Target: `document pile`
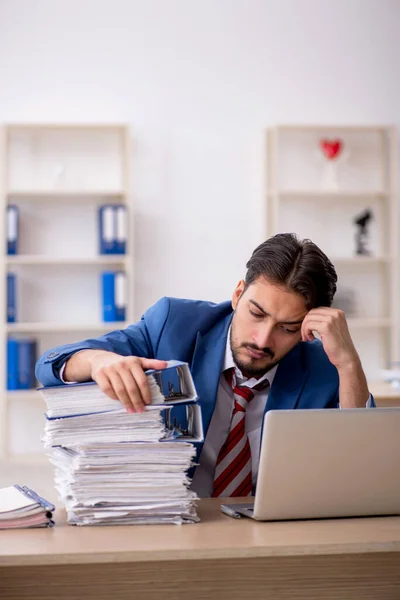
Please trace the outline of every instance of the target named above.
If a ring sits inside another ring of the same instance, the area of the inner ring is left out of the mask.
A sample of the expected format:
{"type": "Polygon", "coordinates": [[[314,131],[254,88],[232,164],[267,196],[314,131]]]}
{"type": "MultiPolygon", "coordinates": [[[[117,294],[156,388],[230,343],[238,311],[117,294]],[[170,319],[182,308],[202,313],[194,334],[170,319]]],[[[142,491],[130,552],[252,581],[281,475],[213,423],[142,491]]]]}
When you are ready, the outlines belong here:
{"type": "Polygon", "coordinates": [[[195,504],[196,494],[189,489],[190,482],[187,473],[196,454],[193,442],[203,440],[201,415],[194,384],[187,364],[171,360],[166,370],[146,372],[153,401],[143,413],[127,413],[121,404],[105,395],[95,383],[65,385],[40,389],[47,405],[44,441],[55,469],[55,484],[67,511],[69,523],[79,525],[114,524],[189,523],[198,521],[195,504]]]}
{"type": "Polygon", "coordinates": [[[55,508],[52,504],[39,496],[32,490],[26,486],[15,485],[0,489],[0,529],[29,528],[50,527],[54,525],[52,518],[52,514],[55,508]]]}

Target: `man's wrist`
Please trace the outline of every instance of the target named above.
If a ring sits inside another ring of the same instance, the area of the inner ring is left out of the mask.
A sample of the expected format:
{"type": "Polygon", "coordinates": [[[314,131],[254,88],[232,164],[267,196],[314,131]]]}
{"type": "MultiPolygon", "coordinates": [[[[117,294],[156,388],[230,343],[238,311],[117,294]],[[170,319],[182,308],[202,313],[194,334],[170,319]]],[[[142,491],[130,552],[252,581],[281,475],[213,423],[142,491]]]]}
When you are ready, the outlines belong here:
{"type": "Polygon", "coordinates": [[[90,349],[83,349],[76,352],[69,357],[65,364],[65,367],[63,371],[63,377],[65,382],[86,381],[90,381],[92,370],[91,356],[98,351],[90,349]]]}
{"type": "Polygon", "coordinates": [[[361,362],[357,354],[357,356],[350,357],[346,360],[339,366],[337,366],[337,371],[338,369],[339,376],[353,376],[363,371],[361,362]]]}

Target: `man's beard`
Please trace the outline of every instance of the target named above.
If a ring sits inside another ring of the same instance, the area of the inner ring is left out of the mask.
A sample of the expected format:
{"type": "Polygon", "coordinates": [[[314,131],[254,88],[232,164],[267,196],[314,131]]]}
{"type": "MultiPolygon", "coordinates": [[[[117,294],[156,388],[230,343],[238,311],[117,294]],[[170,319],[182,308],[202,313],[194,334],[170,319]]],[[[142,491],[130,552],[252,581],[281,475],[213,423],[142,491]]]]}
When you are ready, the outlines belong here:
{"type": "Polygon", "coordinates": [[[279,361],[275,361],[266,366],[257,368],[252,366],[251,363],[246,363],[239,358],[239,352],[241,348],[249,347],[260,352],[264,352],[265,356],[273,359],[275,355],[270,348],[259,348],[254,344],[248,343],[238,345],[234,338],[234,326],[232,321],[230,333],[230,343],[232,355],[235,364],[240,370],[244,374],[249,377],[259,377],[263,375],[275,366],[279,361]]]}

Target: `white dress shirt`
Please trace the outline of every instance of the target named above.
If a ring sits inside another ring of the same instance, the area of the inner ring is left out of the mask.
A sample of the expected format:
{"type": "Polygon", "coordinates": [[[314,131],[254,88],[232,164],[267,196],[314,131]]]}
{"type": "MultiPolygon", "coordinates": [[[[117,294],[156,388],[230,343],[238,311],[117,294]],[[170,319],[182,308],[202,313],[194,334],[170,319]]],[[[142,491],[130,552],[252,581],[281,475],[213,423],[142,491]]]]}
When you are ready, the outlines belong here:
{"type": "MultiPolygon", "coordinates": [[[[209,497],[212,492],[215,468],[219,452],[229,432],[233,408],[233,391],[222,372],[220,377],[215,408],[211,420],[200,457],[200,463],[195,472],[191,487],[200,497],[209,497]]],[[[252,477],[253,485],[256,484],[258,472],[261,430],[262,420],[269,391],[279,365],[274,367],[260,378],[245,378],[234,362],[230,345],[230,336],[228,332],[223,367],[223,371],[230,368],[235,367],[236,383],[241,386],[245,383],[247,387],[252,388],[267,379],[270,385],[259,391],[254,390],[254,396],[246,410],[245,427],[248,437],[251,451],[252,463],[252,477]]]]}

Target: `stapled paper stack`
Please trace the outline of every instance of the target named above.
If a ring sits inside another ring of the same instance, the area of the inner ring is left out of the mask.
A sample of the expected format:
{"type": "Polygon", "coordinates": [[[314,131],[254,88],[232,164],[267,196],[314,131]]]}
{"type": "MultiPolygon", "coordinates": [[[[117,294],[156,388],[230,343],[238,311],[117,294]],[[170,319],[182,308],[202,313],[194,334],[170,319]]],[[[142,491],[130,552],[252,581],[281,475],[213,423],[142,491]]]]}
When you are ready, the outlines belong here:
{"type": "Polygon", "coordinates": [[[187,364],[170,360],[167,370],[147,372],[153,403],[142,413],[127,413],[120,403],[107,397],[95,383],[75,384],[40,389],[47,403],[46,423],[44,441],[55,469],[55,483],[67,511],[69,523],[78,525],[111,524],[190,523],[198,520],[195,506],[196,494],[189,489],[190,481],[187,474],[195,455],[194,442],[203,440],[201,415],[194,384],[187,364]]]}
{"type": "Polygon", "coordinates": [[[53,526],[52,514],[56,508],[51,503],[39,496],[32,490],[26,486],[15,485],[0,489],[0,529],[30,528],[49,527],[53,526]]]}

